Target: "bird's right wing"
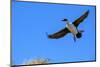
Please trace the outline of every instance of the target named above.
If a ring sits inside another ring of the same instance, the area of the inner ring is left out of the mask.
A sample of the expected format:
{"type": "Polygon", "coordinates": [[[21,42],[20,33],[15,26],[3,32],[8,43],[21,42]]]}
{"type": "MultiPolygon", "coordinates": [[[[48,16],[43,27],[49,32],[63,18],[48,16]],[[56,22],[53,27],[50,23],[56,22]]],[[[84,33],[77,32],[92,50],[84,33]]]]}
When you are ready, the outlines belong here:
{"type": "Polygon", "coordinates": [[[48,38],[55,39],[57,39],[63,37],[68,33],[70,33],[70,31],[66,28],[63,29],[56,33],[49,35],[48,34],[48,38]]]}
{"type": "Polygon", "coordinates": [[[87,11],[80,17],[73,22],[73,23],[77,28],[78,26],[81,22],[85,20],[85,17],[86,19],[89,13],[89,10],[87,11]]]}

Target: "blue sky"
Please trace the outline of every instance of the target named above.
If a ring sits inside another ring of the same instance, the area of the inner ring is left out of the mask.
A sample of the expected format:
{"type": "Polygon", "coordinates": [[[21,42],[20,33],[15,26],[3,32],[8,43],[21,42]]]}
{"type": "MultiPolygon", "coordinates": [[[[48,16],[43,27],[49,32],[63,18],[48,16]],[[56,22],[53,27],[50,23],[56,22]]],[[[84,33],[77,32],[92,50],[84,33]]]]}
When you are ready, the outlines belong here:
{"type": "Polygon", "coordinates": [[[47,58],[51,59],[51,63],[69,62],[82,61],[91,61],[95,60],[95,22],[95,7],[93,6],[86,6],[74,5],[70,5],[52,4],[40,3],[18,2],[12,2],[12,60],[13,64],[21,64],[25,61],[30,59],[43,58],[47,58]],[[60,30],[65,27],[65,23],[61,21],[62,19],[67,18],[71,24],[75,19],[76,19],[82,15],[87,10],[91,11],[90,12],[88,17],[86,18],[84,22],[79,25],[78,29],[83,30],[85,31],[81,39],[77,39],[77,40],[78,41],[74,42],[72,34],[69,34],[67,35],[63,38],[55,40],[49,39],[48,38],[46,34],[46,32],[49,34],[51,34],[60,30]]]}

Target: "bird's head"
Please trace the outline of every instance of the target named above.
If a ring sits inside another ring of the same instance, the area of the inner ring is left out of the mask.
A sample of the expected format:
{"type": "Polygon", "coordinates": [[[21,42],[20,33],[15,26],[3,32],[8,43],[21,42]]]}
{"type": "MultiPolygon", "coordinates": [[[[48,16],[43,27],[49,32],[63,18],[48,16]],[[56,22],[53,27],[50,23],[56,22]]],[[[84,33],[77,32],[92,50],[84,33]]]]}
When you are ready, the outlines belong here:
{"type": "Polygon", "coordinates": [[[65,23],[69,24],[68,19],[63,19],[62,21],[67,22],[65,23]]]}
{"type": "Polygon", "coordinates": [[[68,19],[64,19],[61,21],[66,21],[64,22],[68,21],[68,19]]]}

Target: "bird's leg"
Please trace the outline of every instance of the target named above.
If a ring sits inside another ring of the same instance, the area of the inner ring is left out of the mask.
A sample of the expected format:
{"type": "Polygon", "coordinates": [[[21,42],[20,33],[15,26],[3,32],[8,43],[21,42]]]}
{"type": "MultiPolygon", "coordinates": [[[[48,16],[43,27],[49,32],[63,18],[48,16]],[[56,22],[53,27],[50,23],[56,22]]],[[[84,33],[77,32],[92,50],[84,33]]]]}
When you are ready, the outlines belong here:
{"type": "Polygon", "coordinates": [[[74,38],[73,36],[74,42],[76,42],[76,36],[74,35],[73,34],[74,38]]]}
{"type": "Polygon", "coordinates": [[[83,33],[85,31],[83,30],[79,30],[80,33],[83,33]]]}

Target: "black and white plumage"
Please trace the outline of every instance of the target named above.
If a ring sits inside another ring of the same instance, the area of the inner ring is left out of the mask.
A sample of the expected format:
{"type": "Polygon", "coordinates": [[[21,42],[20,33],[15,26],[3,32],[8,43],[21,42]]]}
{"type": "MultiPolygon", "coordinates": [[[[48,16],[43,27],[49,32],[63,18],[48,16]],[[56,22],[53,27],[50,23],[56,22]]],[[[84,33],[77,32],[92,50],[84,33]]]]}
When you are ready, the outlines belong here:
{"type": "Polygon", "coordinates": [[[65,19],[61,20],[66,22],[66,27],[55,33],[47,36],[49,37],[47,38],[54,39],[58,39],[64,37],[66,34],[71,33],[74,35],[74,41],[76,41],[76,38],[81,38],[83,30],[82,32],[82,30],[78,30],[77,28],[81,22],[83,22],[87,17],[89,13],[89,10],[87,11],[81,16],[77,19],[71,24],[69,23],[67,19],[65,19]]]}

